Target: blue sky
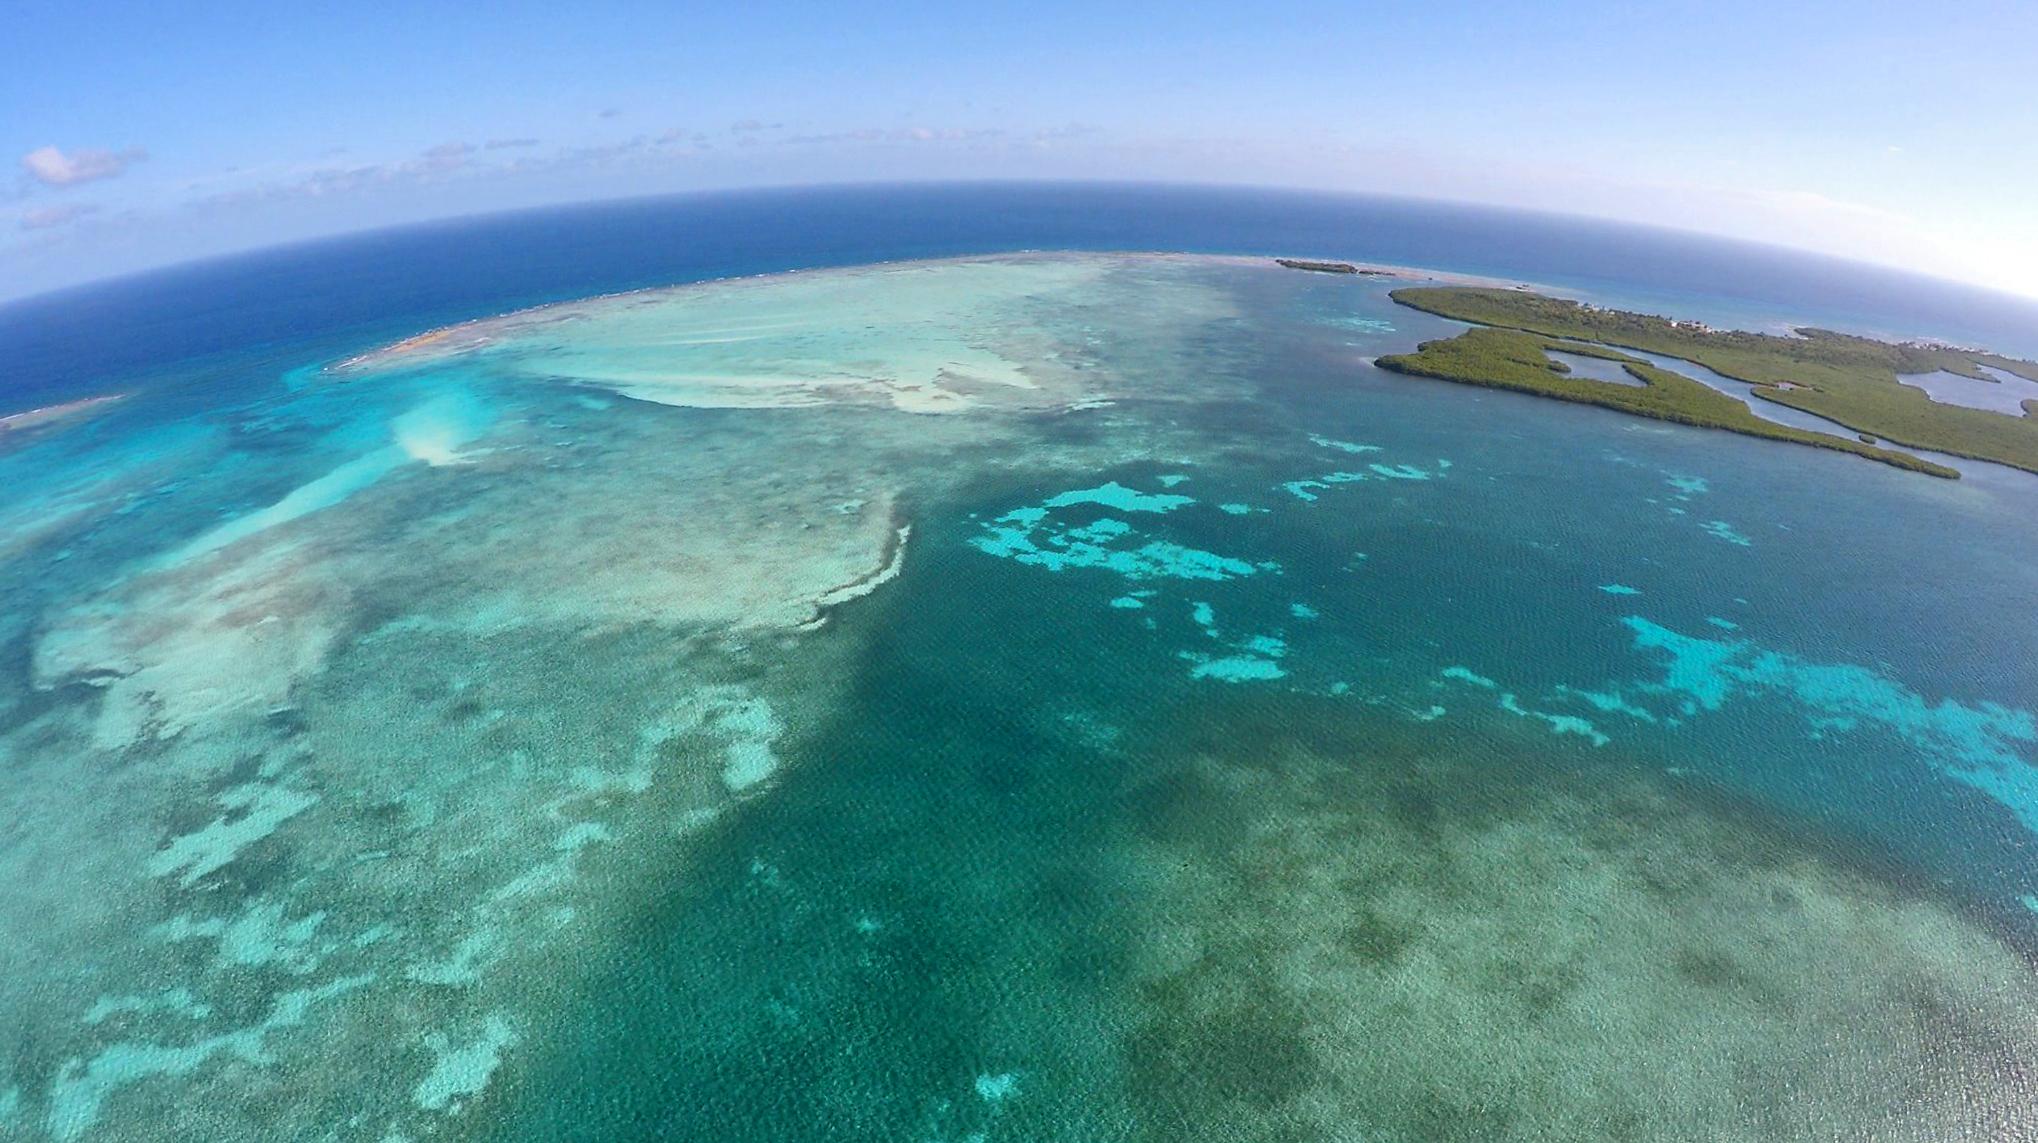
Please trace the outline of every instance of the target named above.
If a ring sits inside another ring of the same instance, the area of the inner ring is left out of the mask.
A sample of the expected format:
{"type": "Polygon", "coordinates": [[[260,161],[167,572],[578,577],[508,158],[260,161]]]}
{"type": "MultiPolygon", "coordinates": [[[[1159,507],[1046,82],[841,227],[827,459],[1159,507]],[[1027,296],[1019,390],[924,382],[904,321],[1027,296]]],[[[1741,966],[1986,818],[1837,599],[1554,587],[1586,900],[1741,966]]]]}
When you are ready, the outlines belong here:
{"type": "Polygon", "coordinates": [[[373,226],[555,202],[746,185],[919,178],[1134,178],[1268,184],[1404,194],[1568,211],[1721,233],[1899,265],[2038,295],[2038,3],[1891,4],[1834,0],[1640,4],[1607,2],[1180,5],[1080,3],[830,5],[772,2],[725,6],[583,3],[278,4],[9,0],[0,7],[0,161],[0,298],[179,260],[373,226]]]}

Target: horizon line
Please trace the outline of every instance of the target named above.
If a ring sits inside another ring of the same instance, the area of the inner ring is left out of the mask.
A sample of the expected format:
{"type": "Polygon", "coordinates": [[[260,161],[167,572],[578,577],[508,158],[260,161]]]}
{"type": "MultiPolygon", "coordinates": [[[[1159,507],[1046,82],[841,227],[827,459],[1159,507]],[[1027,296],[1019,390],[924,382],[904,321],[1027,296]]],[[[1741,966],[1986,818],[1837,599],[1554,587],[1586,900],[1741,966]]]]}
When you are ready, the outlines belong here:
{"type": "MultiPolygon", "coordinates": [[[[533,205],[440,214],[388,224],[357,227],[163,262],[54,287],[16,294],[0,293],[0,313],[106,289],[144,285],[151,279],[384,236],[412,234],[453,227],[604,208],[731,198],[776,193],[1003,188],[1021,189],[1076,188],[1163,191],[1248,192],[1349,201],[1450,208],[1683,239],[1805,261],[1830,267],[1958,289],[2038,312],[2038,295],[1930,270],[1718,232],[1622,218],[1460,198],[1277,183],[1090,178],[907,178],[810,182],[759,182],[745,185],[561,200],[533,205]]],[[[1278,252],[1240,249],[1232,253],[1273,255],[1278,252]]],[[[1329,254],[1337,251],[1279,251],[1284,254],[1329,254]]]]}

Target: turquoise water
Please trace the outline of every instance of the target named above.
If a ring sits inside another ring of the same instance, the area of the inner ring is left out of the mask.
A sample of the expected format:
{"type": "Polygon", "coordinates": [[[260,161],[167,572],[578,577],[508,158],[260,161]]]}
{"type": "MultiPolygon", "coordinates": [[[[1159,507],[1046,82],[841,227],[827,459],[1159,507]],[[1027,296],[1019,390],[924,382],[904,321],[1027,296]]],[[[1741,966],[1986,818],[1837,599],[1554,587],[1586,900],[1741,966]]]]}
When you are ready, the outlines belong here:
{"type": "Polygon", "coordinates": [[[9,447],[0,570],[11,664],[0,703],[7,811],[0,1123],[25,1138],[1440,1139],[2030,1138],[2038,1048],[2038,672],[2029,602],[2038,596],[2037,480],[1986,466],[1944,482],[1833,454],[1377,371],[1368,362],[1454,328],[1388,301],[1394,283],[1293,273],[1244,259],[1031,256],[821,272],[610,298],[491,320],[350,364],[294,359],[289,385],[214,407],[138,402],[9,447]]]}

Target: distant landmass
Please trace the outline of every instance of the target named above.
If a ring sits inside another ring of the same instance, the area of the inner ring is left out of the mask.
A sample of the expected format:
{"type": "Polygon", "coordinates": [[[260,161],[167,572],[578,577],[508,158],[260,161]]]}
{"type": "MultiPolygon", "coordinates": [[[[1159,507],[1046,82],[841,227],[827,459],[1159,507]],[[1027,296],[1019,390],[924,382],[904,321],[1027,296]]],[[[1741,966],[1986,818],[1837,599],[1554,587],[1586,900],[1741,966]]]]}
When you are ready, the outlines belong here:
{"type": "Polygon", "coordinates": [[[1312,272],[1336,274],[1351,274],[1378,277],[1393,277],[1395,272],[1389,270],[1376,268],[1365,268],[1349,263],[1344,262],[1286,258],[1276,258],[1275,263],[1286,268],[1312,272]]]}
{"type": "Polygon", "coordinates": [[[1287,268],[1314,272],[1344,274],[1356,274],[1359,268],[1351,263],[1283,258],[1276,258],[1277,264],[1287,268]]]}

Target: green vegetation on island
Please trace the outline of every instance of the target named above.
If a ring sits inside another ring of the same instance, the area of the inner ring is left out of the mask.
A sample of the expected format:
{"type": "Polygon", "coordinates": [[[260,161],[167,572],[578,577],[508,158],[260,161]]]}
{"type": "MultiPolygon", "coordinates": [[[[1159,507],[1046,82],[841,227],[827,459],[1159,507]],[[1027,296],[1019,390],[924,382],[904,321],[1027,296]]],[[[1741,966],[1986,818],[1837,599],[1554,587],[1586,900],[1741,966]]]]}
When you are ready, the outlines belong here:
{"type": "Polygon", "coordinates": [[[1944,371],[1985,383],[1998,383],[1982,366],[2038,381],[2038,364],[1982,351],[1921,343],[1894,343],[1807,327],[1790,336],[1712,329],[1699,323],[1599,308],[1519,290],[1455,287],[1397,289],[1391,298],[1414,309],[1490,328],[1423,345],[1415,354],[1381,358],[1379,365],[1406,373],[1521,390],[1616,408],[1642,415],[1856,452],[1892,464],[1948,476],[1953,471],[1902,453],[1771,423],[1751,415],[1742,402],[1684,377],[1623,356],[1623,365],[1645,388],[1569,379],[1539,349],[1606,356],[1582,341],[1677,357],[1752,385],[1760,398],[1809,412],[1891,444],[1986,460],[2038,473],[2038,401],[2026,401],[2024,417],[1932,401],[1922,390],[1900,383],[1897,376],[1944,371]],[[1488,335],[1513,331],[1516,339],[1496,339],[1488,335]]]}
{"type": "Polygon", "coordinates": [[[1355,274],[1359,272],[1358,267],[1349,263],[1285,258],[1275,258],[1276,263],[1282,267],[1299,270],[1324,273],[1345,274],[1355,274]]]}
{"type": "Polygon", "coordinates": [[[1757,418],[1743,402],[1699,382],[1601,346],[1512,330],[1480,327],[1454,337],[1422,343],[1415,354],[1383,356],[1375,363],[1381,367],[1407,374],[1530,393],[1609,408],[1646,417],[1849,452],[1895,466],[1954,479],[1959,472],[1908,454],[1840,437],[1792,428],[1757,418]],[[1546,355],[1551,350],[1619,362],[1638,385],[1573,378],[1568,367],[1546,355]]]}

